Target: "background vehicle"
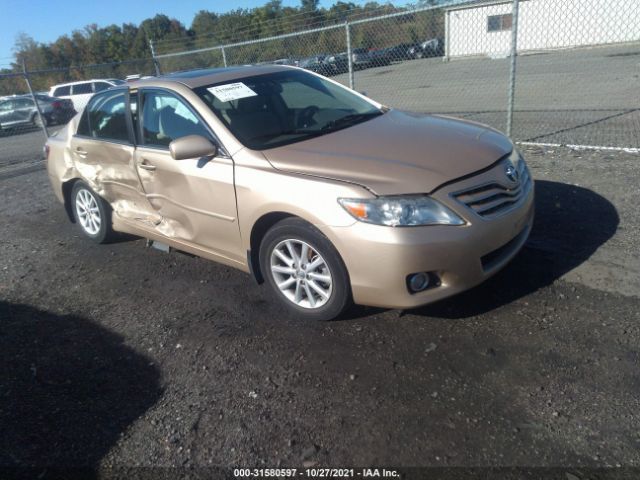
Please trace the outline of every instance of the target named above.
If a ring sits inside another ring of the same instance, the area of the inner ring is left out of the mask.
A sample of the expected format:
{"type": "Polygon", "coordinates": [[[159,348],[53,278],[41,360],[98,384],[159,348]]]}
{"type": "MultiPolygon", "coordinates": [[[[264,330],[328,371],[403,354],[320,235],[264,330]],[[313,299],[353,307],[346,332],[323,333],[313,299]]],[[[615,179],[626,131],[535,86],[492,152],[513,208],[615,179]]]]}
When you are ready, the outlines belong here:
{"type": "Polygon", "coordinates": [[[373,66],[386,66],[390,64],[391,60],[388,50],[383,48],[384,49],[372,49],[368,52],[373,66]]]}
{"type": "Polygon", "coordinates": [[[442,39],[438,38],[434,38],[416,45],[416,46],[409,48],[409,54],[412,58],[416,59],[440,56],[442,56],[444,52],[444,43],[442,39]]]}
{"type": "Polygon", "coordinates": [[[331,55],[326,58],[326,63],[331,69],[333,74],[339,74],[344,73],[348,71],[348,56],[347,52],[343,52],[337,54],[331,55]]]}
{"type": "MultiPolygon", "coordinates": [[[[19,95],[21,96],[6,97],[0,100],[0,129],[5,130],[27,125],[37,126],[40,120],[38,116],[36,107],[30,95],[19,95]]],[[[54,98],[41,94],[35,94],[36,98],[44,119],[45,125],[65,123],[74,116],[76,112],[70,100],[54,98]]]]}
{"type": "Polygon", "coordinates": [[[293,66],[297,65],[298,61],[292,58],[280,58],[282,59],[277,59],[269,63],[276,65],[286,65],[293,66]]]}
{"type": "Polygon", "coordinates": [[[401,61],[406,60],[413,59],[411,52],[410,54],[411,49],[419,46],[419,43],[404,43],[388,48],[387,51],[390,61],[401,61]]]}
{"type": "Polygon", "coordinates": [[[352,62],[354,70],[358,70],[370,67],[374,65],[373,61],[369,52],[366,48],[357,48],[352,50],[352,62]]]}
{"type": "Polygon", "coordinates": [[[118,79],[92,79],[94,80],[79,81],[55,85],[50,88],[49,95],[53,97],[69,99],[73,102],[74,108],[78,111],[82,110],[86,105],[88,101],[94,93],[102,91],[115,86],[124,84],[125,81],[118,79]]]}
{"type": "Polygon", "coordinates": [[[329,76],[334,73],[333,68],[325,62],[326,57],[327,59],[326,55],[317,55],[305,58],[304,58],[299,61],[298,66],[322,75],[329,76]]]}

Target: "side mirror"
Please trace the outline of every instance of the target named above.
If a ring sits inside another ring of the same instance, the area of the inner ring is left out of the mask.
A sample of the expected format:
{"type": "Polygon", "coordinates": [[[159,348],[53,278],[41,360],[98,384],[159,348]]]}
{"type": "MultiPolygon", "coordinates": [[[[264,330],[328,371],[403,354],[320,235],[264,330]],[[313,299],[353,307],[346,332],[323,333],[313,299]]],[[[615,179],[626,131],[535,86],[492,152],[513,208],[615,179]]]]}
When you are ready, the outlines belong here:
{"type": "Polygon", "coordinates": [[[199,135],[189,135],[172,141],[169,145],[169,150],[171,155],[174,160],[180,160],[207,157],[212,157],[216,155],[218,151],[217,146],[208,139],[199,135]]]}

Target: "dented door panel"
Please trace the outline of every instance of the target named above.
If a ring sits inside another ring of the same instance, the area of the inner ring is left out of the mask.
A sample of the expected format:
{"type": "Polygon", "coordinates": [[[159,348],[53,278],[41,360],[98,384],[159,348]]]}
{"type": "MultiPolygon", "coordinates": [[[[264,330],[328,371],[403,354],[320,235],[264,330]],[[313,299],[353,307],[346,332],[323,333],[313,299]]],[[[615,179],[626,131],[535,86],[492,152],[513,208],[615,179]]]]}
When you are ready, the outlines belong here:
{"type": "Polygon", "coordinates": [[[174,160],[167,150],[139,146],[135,153],[135,163],[148,201],[161,220],[155,227],[158,232],[167,237],[196,244],[219,255],[238,261],[244,261],[245,255],[242,251],[237,217],[233,161],[228,158],[174,160]]]}

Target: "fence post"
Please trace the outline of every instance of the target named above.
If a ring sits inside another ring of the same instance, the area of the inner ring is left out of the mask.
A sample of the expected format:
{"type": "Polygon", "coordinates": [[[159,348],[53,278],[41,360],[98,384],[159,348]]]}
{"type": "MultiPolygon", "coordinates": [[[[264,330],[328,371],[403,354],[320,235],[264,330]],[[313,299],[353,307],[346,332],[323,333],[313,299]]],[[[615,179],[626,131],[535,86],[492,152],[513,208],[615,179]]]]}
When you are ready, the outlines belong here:
{"type": "Polygon", "coordinates": [[[349,83],[349,87],[353,90],[355,87],[354,78],[353,63],[352,48],[351,41],[350,26],[348,22],[345,22],[346,37],[347,51],[348,65],[349,83]]]}
{"type": "Polygon", "coordinates": [[[221,48],[223,63],[223,64],[225,68],[227,67],[227,63],[226,54],[224,46],[219,47],[221,48]]]}
{"type": "Polygon", "coordinates": [[[516,73],[517,59],[518,20],[519,14],[519,0],[513,0],[512,9],[512,34],[511,43],[510,66],[509,91],[507,114],[507,121],[506,130],[507,136],[511,137],[512,133],[513,118],[515,94],[516,73]]]}
{"type": "Polygon", "coordinates": [[[43,131],[47,140],[49,136],[44,117],[43,117],[41,109],[36,97],[35,96],[31,84],[26,66],[24,58],[22,63],[23,67],[23,74],[29,91],[32,99],[36,108],[37,114],[43,131]]]}
{"type": "Polygon", "coordinates": [[[155,49],[154,47],[153,40],[149,39],[149,45],[152,57],[155,70],[156,74],[156,76],[160,76],[161,75],[161,71],[160,67],[159,62],[156,57],[155,49]]]}

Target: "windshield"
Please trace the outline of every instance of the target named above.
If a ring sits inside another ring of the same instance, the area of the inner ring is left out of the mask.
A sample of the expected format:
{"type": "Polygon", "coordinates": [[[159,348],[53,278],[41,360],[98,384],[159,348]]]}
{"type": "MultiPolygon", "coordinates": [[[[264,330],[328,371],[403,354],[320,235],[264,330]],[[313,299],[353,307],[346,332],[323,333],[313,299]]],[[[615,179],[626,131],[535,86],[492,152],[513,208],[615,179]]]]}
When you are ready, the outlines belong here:
{"type": "Polygon", "coordinates": [[[262,150],[296,142],[342,129],[367,120],[384,113],[366,100],[320,77],[298,70],[280,72],[248,77],[235,81],[198,88],[194,91],[200,96],[240,142],[251,149],[262,150]]]}

